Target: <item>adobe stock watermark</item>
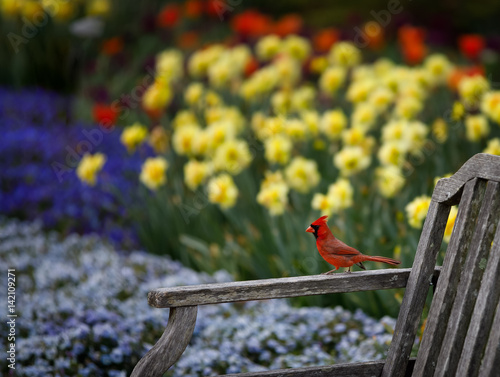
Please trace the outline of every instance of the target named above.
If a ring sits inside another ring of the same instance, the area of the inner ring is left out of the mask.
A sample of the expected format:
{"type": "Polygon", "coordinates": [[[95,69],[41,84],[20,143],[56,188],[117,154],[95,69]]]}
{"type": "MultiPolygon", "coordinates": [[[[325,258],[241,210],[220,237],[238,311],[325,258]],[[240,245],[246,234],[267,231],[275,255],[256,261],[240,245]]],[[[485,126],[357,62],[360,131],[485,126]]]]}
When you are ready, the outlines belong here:
{"type": "Polygon", "coordinates": [[[22,26],[19,34],[12,32],[7,33],[7,37],[16,55],[20,50],[20,46],[24,45],[37,36],[41,28],[45,27],[48,23],[50,17],[56,15],[60,10],[60,6],[62,3],[66,3],[70,0],[54,0],[56,1],[47,2],[43,8],[39,8],[32,16],[30,21],[25,15],[21,17],[22,26]]]}
{"type": "MultiPolygon", "coordinates": [[[[365,30],[362,30],[359,26],[354,27],[355,35],[353,39],[354,44],[359,48],[365,48],[370,44],[371,38],[376,37],[380,32],[380,28],[385,28],[391,23],[393,16],[399,14],[405,9],[399,0],[389,0],[385,9],[379,10],[380,11],[371,10],[370,14],[373,19],[365,24],[365,30]]],[[[411,3],[411,0],[407,1],[411,3]]]]}
{"type": "Polygon", "coordinates": [[[220,21],[224,21],[226,13],[230,13],[234,12],[236,7],[242,4],[242,0],[213,0],[209,3],[214,9],[218,16],[220,20],[220,21]]]}
{"type": "MultiPolygon", "coordinates": [[[[83,137],[75,146],[67,145],[65,147],[66,154],[64,161],[52,161],[51,164],[52,169],[60,184],[66,175],[72,172],[77,166],[81,158],[87,153],[91,153],[97,149],[99,145],[103,142],[105,135],[112,133],[116,129],[116,125],[112,124],[108,121],[102,121],[95,127],[81,131],[83,137]]],[[[131,110],[140,106],[144,92],[152,83],[156,76],[156,72],[152,68],[148,67],[146,69],[148,73],[143,79],[141,83],[133,88],[129,93],[124,93],[110,105],[111,109],[120,114],[118,119],[123,120],[129,116],[131,110]]]]}

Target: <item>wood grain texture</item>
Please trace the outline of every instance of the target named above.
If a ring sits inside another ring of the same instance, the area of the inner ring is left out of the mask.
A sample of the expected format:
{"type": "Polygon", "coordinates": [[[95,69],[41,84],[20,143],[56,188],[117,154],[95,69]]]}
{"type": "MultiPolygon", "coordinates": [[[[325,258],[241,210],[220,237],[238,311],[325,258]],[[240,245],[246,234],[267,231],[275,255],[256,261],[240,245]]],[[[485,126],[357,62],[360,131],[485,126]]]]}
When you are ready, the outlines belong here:
{"type": "MultiPolygon", "coordinates": [[[[254,373],[247,373],[224,375],[224,377],[309,377],[325,377],[329,376],[342,377],[373,377],[380,376],[385,361],[371,361],[373,362],[368,362],[345,364],[338,364],[330,366],[312,367],[304,368],[284,369],[254,373]]],[[[402,374],[406,377],[410,377],[413,369],[414,359],[411,359],[408,364],[408,368],[405,374],[402,374]]]]}
{"type": "MultiPolygon", "coordinates": [[[[354,272],[350,273],[338,273],[330,275],[318,275],[236,282],[162,288],[151,291],[148,296],[148,301],[151,306],[159,308],[213,304],[244,301],[293,297],[372,290],[402,288],[406,286],[411,269],[384,269],[378,270],[354,272]]],[[[430,274],[435,273],[432,268],[430,274]]],[[[436,274],[440,273],[438,268],[436,274]]]]}
{"type": "Polygon", "coordinates": [[[474,178],[478,178],[500,182],[500,156],[496,156],[483,153],[473,155],[453,176],[439,180],[433,192],[433,197],[436,201],[453,205],[457,204],[460,199],[461,192],[465,183],[474,178]]]}
{"type": "Polygon", "coordinates": [[[165,330],[158,342],[143,356],[132,372],[131,377],[161,377],[180,357],[189,343],[195,327],[197,314],[197,306],[170,308],[169,320],[165,330]]]}
{"type": "Polygon", "coordinates": [[[455,376],[458,364],[472,313],[478,293],[483,273],[482,263],[488,257],[498,221],[500,199],[499,190],[500,184],[489,180],[477,224],[471,243],[471,247],[467,256],[463,272],[459,284],[456,297],[452,308],[445,335],[437,361],[435,372],[434,376],[455,376]]]}
{"type": "Polygon", "coordinates": [[[493,242],[493,246],[489,254],[481,285],[472,316],[457,370],[457,377],[474,377],[478,376],[481,361],[491,328],[497,305],[499,301],[500,293],[500,226],[497,226],[496,234],[493,242]]]}
{"type": "Polygon", "coordinates": [[[475,227],[487,181],[474,179],[466,183],[460,205],[452,236],[445,255],[440,280],[436,287],[417,358],[414,377],[421,377],[432,376],[438,355],[436,351],[440,349],[450,314],[453,301],[456,295],[460,275],[475,227]]]}
{"type": "Polygon", "coordinates": [[[450,208],[448,205],[437,202],[433,196],[427,215],[417,249],[416,255],[398,317],[392,342],[388,352],[388,356],[382,372],[382,377],[402,377],[405,372],[407,363],[413,346],[418,325],[420,320],[435,266],[438,252],[440,248],[450,208]]]}
{"type": "Polygon", "coordinates": [[[495,315],[484,354],[479,372],[479,376],[493,376],[497,375],[500,370],[500,301],[497,303],[495,315]]]}

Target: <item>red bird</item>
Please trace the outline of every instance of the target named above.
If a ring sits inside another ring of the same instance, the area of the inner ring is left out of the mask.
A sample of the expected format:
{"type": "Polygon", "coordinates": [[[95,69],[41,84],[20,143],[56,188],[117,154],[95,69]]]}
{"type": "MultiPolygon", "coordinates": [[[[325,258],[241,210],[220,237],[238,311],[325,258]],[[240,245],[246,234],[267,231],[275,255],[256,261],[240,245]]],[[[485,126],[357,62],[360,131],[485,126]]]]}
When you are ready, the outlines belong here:
{"type": "Polygon", "coordinates": [[[327,225],[327,220],[328,216],[322,216],[311,224],[305,231],[315,234],[317,248],[320,254],[327,262],[335,267],[335,269],[327,272],[324,274],[329,274],[335,271],[340,267],[348,267],[348,272],[351,272],[351,267],[355,264],[364,269],[366,269],[362,263],[365,261],[370,261],[381,262],[393,265],[397,265],[402,262],[386,257],[364,255],[354,248],[347,245],[334,237],[327,225]]]}

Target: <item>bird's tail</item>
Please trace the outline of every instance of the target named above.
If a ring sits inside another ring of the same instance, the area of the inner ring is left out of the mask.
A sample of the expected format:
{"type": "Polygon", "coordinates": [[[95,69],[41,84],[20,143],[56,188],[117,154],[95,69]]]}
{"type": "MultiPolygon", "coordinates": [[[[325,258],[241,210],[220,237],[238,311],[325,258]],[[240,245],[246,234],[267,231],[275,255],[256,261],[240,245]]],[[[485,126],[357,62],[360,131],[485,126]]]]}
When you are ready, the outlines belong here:
{"type": "Polygon", "coordinates": [[[389,258],[385,257],[377,256],[366,256],[366,261],[370,261],[386,263],[392,265],[399,265],[401,262],[394,259],[389,258]]]}

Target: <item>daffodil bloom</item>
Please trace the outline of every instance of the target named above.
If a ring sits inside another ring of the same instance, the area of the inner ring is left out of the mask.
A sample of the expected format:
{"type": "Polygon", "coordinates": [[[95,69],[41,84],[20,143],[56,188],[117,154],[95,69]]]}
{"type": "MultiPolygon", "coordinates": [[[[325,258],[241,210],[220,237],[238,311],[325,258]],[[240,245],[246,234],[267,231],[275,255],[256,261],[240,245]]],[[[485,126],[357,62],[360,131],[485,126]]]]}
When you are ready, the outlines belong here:
{"type": "Polygon", "coordinates": [[[334,183],[330,185],[328,189],[327,196],[330,197],[333,203],[333,212],[336,213],[348,208],[350,208],[353,204],[353,196],[354,190],[351,184],[348,180],[344,178],[340,178],[334,183]]]}
{"type": "Polygon", "coordinates": [[[266,61],[270,60],[277,55],[280,51],[282,42],[279,36],[275,35],[267,35],[258,41],[255,47],[257,57],[262,61],[266,61]]]}
{"type": "Polygon", "coordinates": [[[153,148],[156,153],[164,153],[167,151],[169,144],[169,138],[164,128],[160,126],[156,126],[151,132],[150,136],[149,137],[149,143],[153,148]]]}
{"type": "Polygon", "coordinates": [[[196,137],[202,132],[200,127],[195,124],[189,124],[177,129],[174,131],[172,140],[173,144],[173,149],[180,155],[190,155],[194,154],[194,145],[196,137]]]}
{"type": "Polygon", "coordinates": [[[285,174],[288,185],[293,189],[301,193],[307,193],[318,184],[320,180],[320,176],[316,162],[313,160],[309,160],[303,157],[299,156],[294,158],[286,168],[285,170],[285,174]]]}
{"type": "Polygon", "coordinates": [[[234,206],[236,202],[238,195],[238,190],[232,178],[229,174],[224,173],[218,176],[211,178],[207,185],[209,202],[217,204],[223,209],[227,209],[234,206]]]}
{"type": "Polygon", "coordinates": [[[483,95],[489,90],[490,86],[488,81],[484,77],[479,75],[473,76],[468,76],[461,79],[458,85],[458,91],[463,103],[467,108],[475,106],[480,103],[483,95]]]}
{"type": "Polygon", "coordinates": [[[395,166],[391,165],[387,165],[376,169],[376,181],[379,192],[386,198],[391,198],[398,194],[404,185],[405,184],[405,180],[402,173],[400,169],[395,166]]]}
{"type": "Polygon", "coordinates": [[[356,105],[352,114],[352,122],[353,126],[368,129],[373,125],[377,117],[377,112],[375,106],[374,106],[368,102],[367,102],[356,105]]]}
{"type": "Polygon", "coordinates": [[[373,91],[376,86],[376,81],[372,79],[366,79],[364,80],[360,80],[352,82],[348,89],[346,94],[346,98],[351,102],[356,103],[360,103],[367,100],[369,94],[373,91]]]}
{"type": "Polygon", "coordinates": [[[393,165],[399,167],[401,167],[405,161],[406,154],[408,150],[408,143],[405,141],[390,141],[382,144],[380,148],[378,153],[378,157],[382,165],[393,165]]]}
{"type": "Polygon", "coordinates": [[[198,121],[196,116],[194,112],[190,110],[181,110],[176,113],[176,114],[172,121],[172,122],[174,129],[176,129],[186,125],[190,125],[197,124],[198,121]]]}
{"type": "Polygon", "coordinates": [[[444,242],[449,243],[451,238],[452,233],[456,220],[456,218],[458,213],[458,209],[456,206],[452,206],[454,207],[451,207],[447,222],[445,229],[444,236],[443,238],[444,242]]]}
{"type": "Polygon", "coordinates": [[[395,113],[397,116],[406,119],[412,119],[422,111],[423,105],[421,101],[413,97],[403,97],[396,102],[395,113]]]}
{"type": "Polygon", "coordinates": [[[184,180],[187,186],[193,191],[209,177],[213,170],[211,163],[194,160],[189,160],[184,166],[184,180]]]}
{"type": "Polygon", "coordinates": [[[433,82],[436,84],[441,84],[445,83],[451,71],[452,66],[448,59],[442,54],[434,54],[427,57],[424,63],[424,67],[429,73],[433,82]]]}
{"type": "Polygon", "coordinates": [[[166,180],[166,171],[168,167],[168,162],[162,157],[147,158],[142,167],[140,175],[140,181],[150,189],[153,190],[157,190],[161,186],[165,184],[166,180]]]}
{"type": "Polygon", "coordinates": [[[377,88],[370,93],[368,97],[368,102],[375,107],[376,111],[379,113],[383,113],[394,100],[394,94],[388,87],[382,86],[377,88]]]}
{"type": "Polygon", "coordinates": [[[292,138],[294,140],[304,140],[306,137],[308,132],[308,128],[306,124],[300,119],[295,119],[297,118],[293,119],[290,119],[286,120],[285,125],[285,130],[286,134],[292,138]]]}
{"type": "Polygon", "coordinates": [[[142,100],[142,104],[145,109],[151,111],[160,111],[164,109],[170,102],[172,98],[172,92],[170,88],[169,84],[161,80],[156,80],[152,85],[147,88],[143,95],[142,100]]]}
{"type": "Polygon", "coordinates": [[[427,196],[419,196],[406,205],[405,209],[409,223],[413,228],[420,229],[422,226],[423,221],[427,215],[431,200],[431,198],[427,196]]]}
{"type": "Polygon", "coordinates": [[[466,132],[466,136],[469,141],[476,142],[480,140],[488,135],[490,131],[489,124],[487,118],[483,115],[470,115],[466,117],[465,122],[466,132]]]}
{"type": "Polygon", "coordinates": [[[183,61],[184,57],[181,51],[176,49],[170,49],[160,52],[156,57],[156,66],[157,76],[160,77],[167,82],[176,81],[182,78],[183,74],[183,61]]]}
{"type": "Polygon", "coordinates": [[[318,134],[319,130],[320,118],[318,112],[314,110],[305,110],[300,113],[300,116],[305,125],[306,125],[307,131],[310,135],[315,136],[318,134]]]}
{"type": "Polygon", "coordinates": [[[120,140],[126,147],[129,153],[134,152],[138,145],[140,145],[146,138],[148,134],[146,127],[139,123],[135,123],[131,126],[125,128],[121,135],[120,140]]]}
{"type": "Polygon", "coordinates": [[[336,140],[340,139],[342,132],[347,126],[347,118],[340,108],[335,110],[326,111],[322,116],[320,122],[320,131],[326,135],[330,140],[336,140]]]}
{"type": "Polygon", "coordinates": [[[357,146],[347,146],[338,152],[334,157],[334,164],[341,172],[343,176],[350,176],[359,172],[367,168],[370,164],[371,160],[370,156],[366,154],[362,148],[357,146]]]}
{"type": "Polygon", "coordinates": [[[264,147],[265,145],[265,156],[268,162],[273,163],[277,163],[283,165],[289,161],[292,147],[292,143],[289,137],[282,135],[275,135],[265,140],[264,147]]]}
{"type": "Polygon", "coordinates": [[[447,140],[448,136],[448,126],[446,122],[441,118],[437,118],[432,125],[432,134],[435,139],[440,143],[442,144],[443,143],[447,140]]]}
{"type": "Polygon", "coordinates": [[[500,155],[500,138],[496,138],[489,140],[486,149],[482,152],[495,155],[500,155]]]}
{"type": "Polygon", "coordinates": [[[491,119],[500,125],[500,91],[492,91],[488,92],[483,96],[481,104],[481,111],[491,119]]]}
{"type": "Polygon", "coordinates": [[[351,67],[356,65],[360,63],[361,59],[361,53],[359,49],[353,44],[349,42],[338,42],[333,45],[330,51],[329,58],[330,62],[336,65],[347,67],[351,67]]]}
{"type": "Polygon", "coordinates": [[[96,183],[97,175],[102,169],[106,161],[106,156],[101,153],[95,153],[94,155],[86,153],[82,158],[77,167],[76,172],[77,175],[80,180],[90,186],[94,186],[96,183]]]}
{"type": "Polygon", "coordinates": [[[192,106],[196,106],[199,105],[203,95],[205,89],[202,83],[196,82],[192,82],[194,83],[189,84],[186,89],[184,93],[184,99],[188,105],[192,106]]]}
{"type": "Polygon", "coordinates": [[[294,58],[300,61],[303,61],[308,58],[311,52],[311,46],[309,41],[305,38],[295,35],[290,35],[284,39],[281,46],[282,51],[294,58]]]}
{"type": "Polygon", "coordinates": [[[346,76],[346,69],[342,67],[330,67],[325,70],[322,74],[319,80],[319,86],[321,90],[325,93],[332,94],[336,92],[343,84],[345,80],[346,76]]]}
{"type": "Polygon", "coordinates": [[[245,141],[233,139],[235,140],[229,140],[217,147],[213,160],[214,167],[218,171],[226,171],[233,175],[239,174],[242,171],[250,164],[252,157],[248,145],[245,141]]]}
{"type": "Polygon", "coordinates": [[[272,216],[279,215],[284,213],[288,200],[288,195],[289,189],[280,171],[274,172],[267,171],[265,174],[265,179],[262,181],[260,190],[257,196],[257,202],[267,208],[272,216]]]}
{"type": "Polygon", "coordinates": [[[327,215],[327,216],[331,215],[334,211],[335,206],[334,203],[334,199],[328,195],[323,194],[319,193],[316,193],[313,197],[311,204],[312,209],[320,210],[322,216],[327,215]]]}

